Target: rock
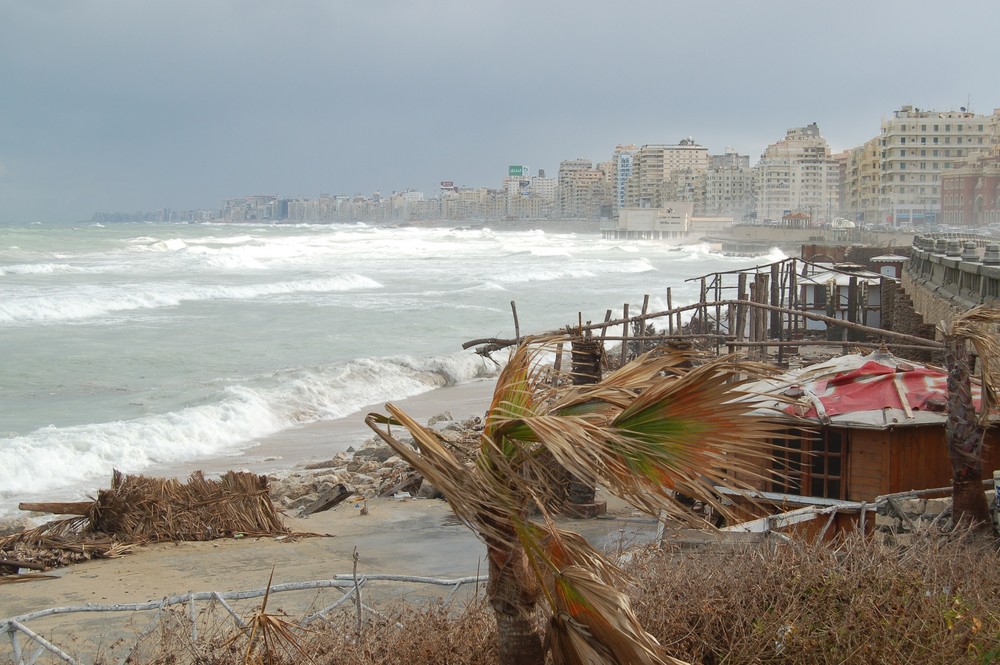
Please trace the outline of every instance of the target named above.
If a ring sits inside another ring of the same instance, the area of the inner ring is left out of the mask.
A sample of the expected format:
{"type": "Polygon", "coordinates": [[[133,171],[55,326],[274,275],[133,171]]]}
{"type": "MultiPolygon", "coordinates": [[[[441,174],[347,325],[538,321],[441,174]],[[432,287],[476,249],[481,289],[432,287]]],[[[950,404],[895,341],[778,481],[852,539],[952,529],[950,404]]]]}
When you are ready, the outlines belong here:
{"type": "Polygon", "coordinates": [[[605,501],[595,501],[584,503],[573,503],[567,502],[563,507],[563,512],[567,517],[581,519],[591,519],[607,513],[607,505],[605,501]]]}
{"type": "Polygon", "coordinates": [[[31,529],[34,526],[32,521],[25,517],[16,517],[12,518],[0,520],[0,537],[12,535],[31,529]]]}
{"type": "Polygon", "coordinates": [[[288,510],[298,510],[313,504],[319,499],[319,495],[317,493],[311,492],[291,500],[287,505],[288,510]]]}
{"type": "Polygon", "coordinates": [[[427,423],[428,427],[432,427],[437,424],[444,421],[452,421],[454,420],[450,412],[445,411],[428,419],[427,423]]]}
{"type": "Polygon", "coordinates": [[[423,479],[416,493],[417,498],[430,499],[440,499],[444,498],[444,494],[431,483],[425,479],[423,479]]]}
{"type": "Polygon", "coordinates": [[[916,499],[908,499],[901,502],[901,510],[909,516],[919,516],[924,513],[927,501],[924,499],[914,498],[916,499]]]}
{"type": "Polygon", "coordinates": [[[884,515],[877,513],[876,512],[875,521],[876,528],[891,530],[895,531],[900,529],[900,520],[894,516],[884,515]]]}
{"type": "Polygon", "coordinates": [[[395,453],[389,446],[383,445],[364,448],[354,453],[354,460],[371,460],[381,463],[393,456],[395,453]]]}
{"type": "Polygon", "coordinates": [[[368,475],[359,473],[354,475],[353,479],[354,485],[373,485],[375,481],[373,477],[368,475]]]}
{"type": "Polygon", "coordinates": [[[950,499],[938,498],[940,499],[927,499],[924,512],[925,517],[929,517],[932,518],[937,516],[950,506],[950,499]]]}

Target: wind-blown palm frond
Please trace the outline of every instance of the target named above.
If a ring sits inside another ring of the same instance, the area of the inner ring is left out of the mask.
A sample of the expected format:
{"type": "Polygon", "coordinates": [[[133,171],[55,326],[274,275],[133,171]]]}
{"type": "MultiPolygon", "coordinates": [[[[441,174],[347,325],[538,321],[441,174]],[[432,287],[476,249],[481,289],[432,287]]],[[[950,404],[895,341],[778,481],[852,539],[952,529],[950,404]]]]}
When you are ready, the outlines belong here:
{"type": "Polygon", "coordinates": [[[599,579],[594,573],[579,566],[569,566],[555,576],[555,600],[554,616],[550,626],[550,636],[553,646],[553,662],[557,664],[600,664],[615,665],[621,663],[641,665],[684,665],[682,661],[662,656],[660,646],[656,639],[644,631],[631,609],[627,596],[599,579]]]}
{"type": "Polygon", "coordinates": [[[677,514],[675,491],[720,507],[713,486],[740,487],[737,477],[760,478],[759,464],[769,459],[772,438],[780,438],[781,426],[758,417],[747,417],[756,404],[741,399],[740,381],[763,374],[764,368],[723,357],[692,369],[682,366],[691,356],[646,354],[594,385],[566,387],[543,382],[547,372],[541,367],[550,339],[519,346],[501,372],[483,429],[475,465],[464,466],[448,451],[434,431],[420,425],[391,404],[385,406],[392,419],[371,413],[365,421],[404,459],[444,493],[456,513],[486,542],[491,563],[491,602],[506,627],[524,618],[536,601],[539,584],[552,611],[550,635],[555,663],[680,663],[661,656],[657,641],[642,630],[632,613],[626,596],[617,590],[624,574],[579,536],[557,529],[546,511],[558,493],[554,479],[552,459],[582,482],[602,484],[611,492],[653,515],[665,510],[677,514]],[[398,422],[415,437],[416,451],[378,426],[398,422]],[[510,582],[530,573],[520,593],[510,582]],[[541,512],[541,523],[528,518],[533,508],[541,512]]]}

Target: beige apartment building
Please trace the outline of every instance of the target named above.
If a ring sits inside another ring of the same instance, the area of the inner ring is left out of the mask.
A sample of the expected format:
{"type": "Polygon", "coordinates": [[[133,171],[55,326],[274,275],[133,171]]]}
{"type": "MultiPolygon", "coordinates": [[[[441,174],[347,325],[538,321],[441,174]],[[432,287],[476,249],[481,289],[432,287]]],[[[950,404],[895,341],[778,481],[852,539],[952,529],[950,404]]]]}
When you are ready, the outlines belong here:
{"type": "Polygon", "coordinates": [[[831,221],[836,214],[839,203],[839,182],[837,161],[833,158],[826,140],[822,136],[816,122],[806,126],[787,130],[786,137],[767,147],[756,168],[756,217],[757,221],[779,221],[787,214],[801,212],[809,215],[812,221],[831,221]]]}
{"type": "Polygon", "coordinates": [[[753,172],[750,167],[750,159],[748,155],[741,155],[731,148],[727,148],[723,155],[711,155],[709,165],[704,177],[704,203],[702,207],[696,207],[694,212],[717,217],[729,217],[737,221],[743,221],[753,209],[754,199],[754,191],[753,172]]]}
{"type": "Polygon", "coordinates": [[[880,181],[877,205],[862,210],[866,222],[873,219],[898,226],[932,224],[939,221],[941,206],[940,178],[942,173],[951,169],[971,156],[991,151],[991,131],[995,121],[990,116],[978,115],[963,109],[943,112],[922,110],[906,104],[883,121],[878,139],[880,151],[880,181]]]}
{"type": "MultiPolygon", "coordinates": [[[[697,144],[690,136],[675,145],[643,145],[633,156],[631,160],[632,173],[626,184],[624,202],[630,207],[662,207],[665,202],[676,199],[678,184],[676,180],[671,184],[672,176],[679,171],[689,170],[693,173],[704,174],[709,164],[708,148],[697,144]]],[[[693,178],[689,175],[682,177],[682,182],[688,182],[693,178]]]]}
{"type": "Polygon", "coordinates": [[[879,223],[877,212],[880,198],[881,176],[881,154],[880,139],[876,137],[861,146],[846,151],[841,206],[841,216],[859,223],[879,223]]]}
{"type": "Polygon", "coordinates": [[[603,170],[594,167],[590,160],[581,158],[561,161],[558,176],[558,209],[561,217],[567,219],[594,219],[600,217],[602,202],[611,196],[609,189],[610,178],[603,170]]]}

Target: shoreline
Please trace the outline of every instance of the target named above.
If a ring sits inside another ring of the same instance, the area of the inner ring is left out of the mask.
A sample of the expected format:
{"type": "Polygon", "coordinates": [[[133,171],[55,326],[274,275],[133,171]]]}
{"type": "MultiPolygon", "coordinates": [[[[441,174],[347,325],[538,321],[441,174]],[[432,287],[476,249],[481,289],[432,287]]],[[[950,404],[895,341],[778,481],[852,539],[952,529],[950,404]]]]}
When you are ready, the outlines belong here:
{"type": "MultiPolygon", "coordinates": [[[[211,478],[231,470],[267,474],[283,475],[302,470],[308,464],[325,460],[352,447],[356,449],[376,435],[363,423],[367,414],[373,412],[384,413],[384,401],[365,406],[351,414],[336,419],[317,421],[281,431],[251,442],[239,453],[232,455],[220,455],[183,463],[160,466],[146,470],[143,475],[184,478],[199,469],[211,478]]],[[[426,422],[428,418],[448,411],[456,421],[485,413],[489,406],[495,385],[495,379],[485,379],[466,383],[436,388],[404,399],[391,402],[419,421],[426,422]]]]}

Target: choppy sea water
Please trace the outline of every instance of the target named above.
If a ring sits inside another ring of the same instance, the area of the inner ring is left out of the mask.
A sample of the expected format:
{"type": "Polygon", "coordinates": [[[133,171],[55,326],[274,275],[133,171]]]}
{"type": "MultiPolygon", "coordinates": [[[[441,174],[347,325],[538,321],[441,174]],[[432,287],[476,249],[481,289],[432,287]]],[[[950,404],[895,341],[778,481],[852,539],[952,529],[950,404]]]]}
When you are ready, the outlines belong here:
{"type": "Polygon", "coordinates": [[[583,319],[600,321],[608,308],[620,313],[626,301],[634,314],[648,293],[652,310],[666,309],[666,287],[671,287],[675,306],[696,301],[697,285],[684,279],[774,260],[724,257],[698,245],[679,248],[660,241],[606,240],[593,233],[344,225],[170,224],[144,223],[107,225],[0,225],[0,517],[12,514],[25,497],[78,498],[107,485],[113,468],[136,474],[218,455],[247,456],[258,440],[312,422],[349,417],[365,405],[495,376],[497,366],[460,347],[464,341],[487,336],[513,337],[511,301],[515,301],[522,334],[558,328],[583,319]]]}

